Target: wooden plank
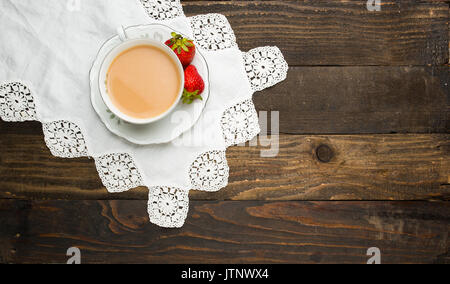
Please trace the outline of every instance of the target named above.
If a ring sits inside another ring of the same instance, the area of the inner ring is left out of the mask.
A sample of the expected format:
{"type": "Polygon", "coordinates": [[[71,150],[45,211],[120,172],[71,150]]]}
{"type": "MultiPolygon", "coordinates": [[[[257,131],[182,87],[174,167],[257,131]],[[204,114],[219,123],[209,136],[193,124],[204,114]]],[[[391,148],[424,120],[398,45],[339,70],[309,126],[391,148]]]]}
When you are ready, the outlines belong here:
{"type": "Polygon", "coordinates": [[[381,263],[450,263],[448,234],[450,227],[450,203],[446,202],[277,202],[235,201],[215,202],[201,201],[191,202],[189,215],[184,227],[180,229],[163,229],[148,223],[145,201],[36,201],[0,200],[0,262],[23,263],[63,263],[67,261],[66,251],[70,247],[78,247],[81,251],[81,263],[332,263],[366,263],[369,257],[366,253],[368,248],[377,247],[381,250],[381,263]]]}
{"type": "MultiPolygon", "coordinates": [[[[450,128],[450,78],[448,66],[438,67],[370,67],[291,67],[286,80],[275,86],[262,92],[257,92],[254,96],[254,103],[258,111],[279,111],[279,128],[281,133],[296,134],[406,133],[448,133],[450,128]]],[[[4,134],[8,131],[19,131],[14,128],[0,126],[0,133],[4,134]]]]}
{"type": "Polygon", "coordinates": [[[206,13],[221,13],[227,16],[235,32],[240,49],[247,50],[260,46],[275,45],[280,47],[290,65],[441,65],[447,63],[449,58],[448,43],[448,3],[441,1],[382,1],[381,11],[368,11],[365,1],[284,1],[182,1],[186,15],[194,15],[206,13]]]}
{"type": "Polygon", "coordinates": [[[450,128],[450,79],[448,66],[440,67],[296,67],[290,68],[287,80],[254,96],[255,107],[260,111],[279,111],[279,128],[282,133],[302,134],[307,133],[321,134],[346,133],[403,133],[407,132],[420,133],[441,132],[448,133],[450,128]]]}
{"type": "MultiPolygon", "coordinates": [[[[326,136],[292,135],[279,135],[279,150],[276,158],[261,157],[261,150],[268,150],[268,147],[232,147],[227,150],[227,157],[230,168],[230,177],[228,187],[216,193],[191,192],[191,198],[203,200],[229,199],[238,200],[395,200],[450,199],[450,134],[407,134],[403,135],[330,135],[326,136]]],[[[0,128],[0,198],[65,199],[147,199],[148,190],[144,188],[137,188],[121,194],[108,194],[99,179],[93,161],[86,158],[78,159],[63,159],[52,157],[44,143],[40,129],[35,130],[40,134],[27,134],[31,128],[40,128],[39,123],[26,123],[19,127],[15,124],[8,124],[1,122],[0,128]]]]}

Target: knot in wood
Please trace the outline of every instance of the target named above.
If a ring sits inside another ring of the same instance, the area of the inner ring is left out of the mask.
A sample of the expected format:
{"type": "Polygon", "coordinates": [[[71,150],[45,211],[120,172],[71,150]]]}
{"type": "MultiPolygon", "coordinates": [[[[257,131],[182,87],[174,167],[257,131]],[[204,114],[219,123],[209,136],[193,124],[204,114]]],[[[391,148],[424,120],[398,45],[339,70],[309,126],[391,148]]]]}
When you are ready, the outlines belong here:
{"type": "Polygon", "coordinates": [[[331,161],[334,156],[333,150],[328,146],[322,144],[317,147],[316,152],[317,159],[322,162],[327,163],[331,161]]]}

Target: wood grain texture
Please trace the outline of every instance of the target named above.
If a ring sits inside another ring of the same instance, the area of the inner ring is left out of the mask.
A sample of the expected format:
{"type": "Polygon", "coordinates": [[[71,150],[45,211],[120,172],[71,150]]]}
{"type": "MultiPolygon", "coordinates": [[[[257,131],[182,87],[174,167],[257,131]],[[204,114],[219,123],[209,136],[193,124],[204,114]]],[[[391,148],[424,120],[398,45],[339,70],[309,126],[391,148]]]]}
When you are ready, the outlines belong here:
{"type": "Polygon", "coordinates": [[[180,229],[165,229],[149,224],[145,201],[36,201],[0,200],[0,262],[23,263],[63,263],[67,261],[66,250],[74,246],[81,249],[81,263],[285,263],[365,263],[369,257],[365,255],[369,247],[379,247],[382,263],[449,263],[450,203],[408,202],[277,202],[232,201],[218,202],[197,201],[190,204],[190,212],[184,227],[180,229]]]}
{"type": "Polygon", "coordinates": [[[279,128],[281,133],[301,134],[310,133],[318,134],[349,133],[403,133],[407,132],[420,133],[441,132],[448,133],[450,128],[450,79],[448,67],[370,67],[291,67],[287,79],[274,87],[254,95],[255,105],[258,111],[279,111],[279,128]]]}
{"type": "MultiPolygon", "coordinates": [[[[395,200],[450,199],[450,134],[424,134],[420,135],[406,134],[404,135],[289,135],[273,136],[279,138],[279,151],[275,157],[261,157],[261,151],[268,151],[271,147],[230,147],[226,153],[230,169],[229,187],[215,193],[191,191],[191,198],[201,200],[340,200],[395,200]],[[325,144],[330,150],[326,160],[318,147],[325,144]],[[322,161],[318,158],[317,154],[322,155],[322,161]]],[[[95,168],[94,161],[86,158],[76,159],[64,159],[52,157],[43,141],[39,123],[26,123],[22,128],[0,123],[1,133],[8,133],[0,135],[0,198],[65,199],[147,199],[147,188],[137,188],[121,194],[108,194],[102,185],[95,168]],[[24,134],[32,128],[37,128],[38,134],[24,134]]]]}
{"type": "Polygon", "coordinates": [[[17,123],[0,122],[0,263],[64,263],[67,259],[66,250],[74,245],[82,250],[82,263],[366,263],[366,249],[376,246],[381,249],[383,263],[450,263],[449,241],[450,219],[450,189],[449,0],[414,1],[410,0],[382,1],[382,12],[367,12],[365,0],[268,1],[182,1],[186,15],[220,12],[228,17],[242,50],[269,45],[279,46],[291,67],[286,81],[255,95],[254,100],[258,111],[278,111],[280,116],[280,133],[278,156],[270,158],[260,156],[267,147],[233,147],[226,151],[231,173],[228,187],[216,193],[190,191],[190,210],[184,228],[168,230],[149,224],[146,204],[148,189],[142,187],[120,194],[108,194],[99,179],[92,159],[63,159],[52,157],[43,140],[41,124],[37,122],[17,123]],[[346,201],[342,200],[384,200],[380,201],[346,201]],[[417,200],[397,202],[385,200],[417,200]]]}
{"type": "MultiPolygon", "coordinates": [[[[281,133],[294,134],[316,134],[403,133],[448,133],[450,128],[450,82],[449,67],[377,67],[373,66],[363,67],[291,67],[286,80],[273,87],[261,92],[254,93],[254,101],[257,111],[279,111],[279,129],[281,133]]],[[[8,128],[0,126],[0,133],[5,134],[8,128]]]]}
{"type": "Polygon", "coordinates": [[[234,30],[240,49],[247,50],[260,46],[275,45],[279,46],[290,65],[441,65],[448,62],[448,4],[443,1],[382,1],[381,12],[367,11],[366,1],[284,1],[182,1],[186,15],[194,15],[208,13],[221,13],[227,16],[234,30]]]}

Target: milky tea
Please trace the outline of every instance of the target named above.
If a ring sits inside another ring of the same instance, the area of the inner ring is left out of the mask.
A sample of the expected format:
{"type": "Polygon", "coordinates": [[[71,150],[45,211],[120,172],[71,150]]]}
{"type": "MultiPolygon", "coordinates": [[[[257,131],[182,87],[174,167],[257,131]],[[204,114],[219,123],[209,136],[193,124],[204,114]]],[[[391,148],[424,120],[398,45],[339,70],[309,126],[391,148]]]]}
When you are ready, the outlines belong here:
{"type": "Polygon", "coordinates": [[[113,104],[123,113],[131,117],[139,119],[146,119],[156,117],[167,111],[175,102],[179,94],[181,79],[176,62],[163,50],[157,47],[149,45],[139,45],[128,49],[119,54],[113,61],[108,70],[106,80],[106,86],[108,94],[113,104]]]}

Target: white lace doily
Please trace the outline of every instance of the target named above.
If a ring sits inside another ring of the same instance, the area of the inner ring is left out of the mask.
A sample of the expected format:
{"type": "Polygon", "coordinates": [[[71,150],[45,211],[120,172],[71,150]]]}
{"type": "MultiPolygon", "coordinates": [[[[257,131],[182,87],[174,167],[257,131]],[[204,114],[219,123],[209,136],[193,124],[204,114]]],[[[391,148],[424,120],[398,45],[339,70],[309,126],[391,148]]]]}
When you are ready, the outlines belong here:
{"type": "Polygon", "coordinates": [[[44,7],[40,7],[31,0],[12,0],[13,4],[0,4],[2,10],[9,13],[8,19],[0,19],[3,30],[16,29],[17,33],[7,32],[0,36],[0,59],[3,65],[11,68],[0,72],[0,79],[10,80],[19,76],[20,80],[8,81],[0,85],[0,117],[5,121],[24,121],[37,120],[42,122],[45,142],[53,155],[62,158],[93,157],[100,178],[107,190],[112,193],[123,192],[139,186],[149,187],[148,212],[150,221],[159,226],[172,228],[182,226],[187,216],[189,203],[188,196],[189,190],[217,191],[227,186],[229,174],[225,151],[227,147],[251,140],[260,132],[257,113],[252,101],[253,93],[272,86],[286,78],[288,66],[278,47],[259,47],[243,53],[238,48],[234,33],[225,16],[218,14],[200,15],[186,18],[179,0],[140,0],[133,2],[122,0],[113,1],[101,0],[82,3],[90,7],[81,7],[79,17],[86,15],[86,19],[96,19],[95,15],[102,14],[105,26],[110,28],[100,33],[94,23],[79,24],[66,22],[75,14],[65,15],[65,1],[51,0],[44,7]],[[204,53],[210,69],[210,97],[203,115],[191,131],[171,143],[145,146],[134,145],[108,132],[89,105],[89,65],[103,42],[113,35],[117,24],[140,24],[143,20],[147,23],[161,22],[190,36],[204,53]],[[31,25],[39,25],[39,16],[47,15],[49,19],[53,12],[62,23],[50,23],[42,36],[31,25]],[[9,39],[8,44],[23,45],[23,52],[5,45],[5,38],[9,39]],[[58,33],[58,27],[50,27],[67,24],[69,30],[58,33]],[[63,45],[57,50],[50,50],[56,40],[63,45]],[[81,35],[74,39],[67,34],[75,30],[81,35]],[[25,7],[36,6],[35,13],[27,13],[25,7]],[[19,7],[24,7],[20,17],[13,18],[19,7]],[[78,72],[64,70],[73,63],[78,72]],[[42,53],[47,66],[38,65],[45,61],[38,56],[42,53]],[[202,143],[194,143],[199,136],[202,143]],[[64,50],[64,42],[69,47],[64,50]]]}

